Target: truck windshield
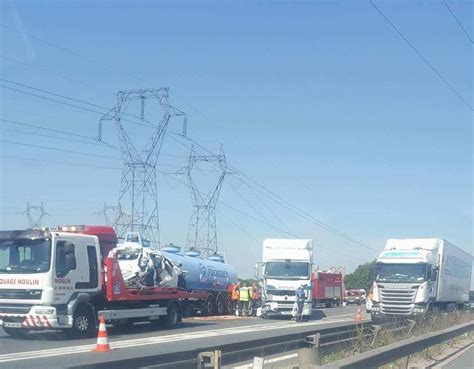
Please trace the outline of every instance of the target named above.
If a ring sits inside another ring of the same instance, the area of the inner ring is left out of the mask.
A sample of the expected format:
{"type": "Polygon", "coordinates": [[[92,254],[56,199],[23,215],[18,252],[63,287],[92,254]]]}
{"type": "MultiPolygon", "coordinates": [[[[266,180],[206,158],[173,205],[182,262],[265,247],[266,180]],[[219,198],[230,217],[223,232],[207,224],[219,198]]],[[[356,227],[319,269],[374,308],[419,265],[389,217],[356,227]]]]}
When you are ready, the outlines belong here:
{"type": "Polygon", "coordinates": [[[296,279],[309,278],[310,268],[310,264],[305,262],[267,262],[265,266],[265,276],[271,278],[292,278],[296,279]]]}
{"type": "Polygon", "coordinates": [[[0,273],[36,273],[45,272],[50,269],[51,253],[51,243],[50,239],[45,239],[29,240],[23,239],[19,240],[0,240],[0,273]]]}
{"type": "Polygon", "coordinates": [[[426,280],[427,272],[427,264],[387,264],[379,263],[376,267],[376,281],[381,282],[406,282],[404,283],[422,282],[426,280]]]}

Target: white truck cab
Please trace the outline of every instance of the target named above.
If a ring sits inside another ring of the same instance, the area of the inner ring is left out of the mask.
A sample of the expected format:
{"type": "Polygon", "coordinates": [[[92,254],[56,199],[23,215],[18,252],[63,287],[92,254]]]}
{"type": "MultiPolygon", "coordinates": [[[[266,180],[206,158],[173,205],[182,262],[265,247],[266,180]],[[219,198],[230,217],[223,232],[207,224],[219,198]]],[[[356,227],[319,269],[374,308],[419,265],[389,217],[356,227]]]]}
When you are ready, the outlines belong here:
{"type": "Polygon", "coordinates": [[[305,301],[302,314],[305,319],[309,319],[311,315],[312,304],[311,281],[313,250],[312,240],[306,239],[265,239],[263,243],[263,260],[260,264],[260,274],[263,279],[262,298],[262,315],[265,317],[276,315],[291,316],[296,299],[296,289],[301,286],[306,286],[306,301],[305,301]]]}
{"type": "Polygon", "coordinates": [[[84,306],[90,306],[90,300],[102,290],[100,251],[97,237],[64,232],[53,232],[37,230],[27,230],[23,231],[0,231],[0,324],[7,332],[20,335],[30,328],[72,328],[74,324],[84,324],[83,314],[89,314],[86,324],[92,324],[93,309],[87,310],[84,306]],[[76,309],[81,303],[85,308],[76,309]],[[14,328],[25,328],[18,331],[14,328]]]}

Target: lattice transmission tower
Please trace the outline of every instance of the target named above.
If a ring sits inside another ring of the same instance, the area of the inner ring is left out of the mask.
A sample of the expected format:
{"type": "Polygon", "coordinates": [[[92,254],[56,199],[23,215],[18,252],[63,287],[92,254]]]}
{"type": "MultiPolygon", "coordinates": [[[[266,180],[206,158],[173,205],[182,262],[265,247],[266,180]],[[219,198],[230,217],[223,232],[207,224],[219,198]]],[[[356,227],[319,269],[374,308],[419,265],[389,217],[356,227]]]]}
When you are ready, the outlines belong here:
{"type": "Polygon", "coordinates": [[[193,212],[190,219],[186,244],[186,250],[194,249],[201,252],[205,258],[217,252],[217,236],[216,217],[215,210],[224,179],[228,171],[225,154],[221,144],[218,155],[197,155],[192,146],[185,170],[193,204],[193,212]],[[197,169],[195,165],[201,162],[206,162],[218,170],[218,175],[217,182],[213,185],[207,191],[197,185],[193,173],[197,169]]]}
{"type": "Polygon", "coordinates": [[[94,214],[99,216],[103,216],[106,225],[111,226],[115,224],[118,218],[119,217],[124,215],[120,213],[120,211],[119,206],[114,205],[110,205],[105,202],[104,203],[103,208],[99,211],[94,213],[94,214]]]}
{"type": "Polygon", "coordinates": [[[123,237],[127,231],[137,231],[141,233],[142,237],[152,242],[153,247],[159,247],[160,242],[159,233],[158,200],[156,177],[156,167],[165,134],[171,117],[183,117],[183,136],[186,135],[187,121],[185,113],[171,106],[169,102],[169,88],[160,88],[158,89],[138,89],[126,91],[118,91],[117,96],[117,105],[100,119],[99,126],[99,140],[102,140],[102,122],[109,120],[114,121],[117,133],[123,161],[123,168],[118,201],[119,214],[114,225],[119,237],[123,237]],[[148,142],[140,149],[134,140],[124,127],[123,122],[127,122],[148,126],[154,130],[148,142]],[[126,110],[137,103],[140,112],[138,116],[131,114],[126,110]],[[156,103],[160,108],[158,112],[155,108],[156,103]]]}
{"type": "Polygon", "coordinates": [[[44,206],[42,202],[40,205],[32,205],[28,202],[27,201],[25,210],[19,213],[23,215],[27,214],[26,215],[28,220],[29,228],[34,228],[32,229],[40,228],[45,217],[52,216],[44,210],[44,206]]]}

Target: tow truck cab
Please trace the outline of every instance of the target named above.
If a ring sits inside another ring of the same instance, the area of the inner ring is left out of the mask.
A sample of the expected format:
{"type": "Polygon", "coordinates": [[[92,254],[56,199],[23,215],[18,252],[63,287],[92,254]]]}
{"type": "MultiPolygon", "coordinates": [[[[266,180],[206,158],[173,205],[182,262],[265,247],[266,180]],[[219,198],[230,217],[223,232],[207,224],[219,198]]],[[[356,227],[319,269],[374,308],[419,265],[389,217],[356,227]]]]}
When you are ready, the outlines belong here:
{"type": "Polygon", "coordinates": [[[84,227],[63,227],[56,230],[46,230],[0,231],[0,324],[9,334],[20,335],[25,333],[30,329],[54,329],[73,328],[75,324],[82,325],[82,329],[89,330],[95,321],[95,310],[102,305],[100,301],[103,297],[104,279],[102,256],[116,245],[116,236],[112,227],[84,227]],[[94,237],[85,233],[95,233],[94,237]]]}

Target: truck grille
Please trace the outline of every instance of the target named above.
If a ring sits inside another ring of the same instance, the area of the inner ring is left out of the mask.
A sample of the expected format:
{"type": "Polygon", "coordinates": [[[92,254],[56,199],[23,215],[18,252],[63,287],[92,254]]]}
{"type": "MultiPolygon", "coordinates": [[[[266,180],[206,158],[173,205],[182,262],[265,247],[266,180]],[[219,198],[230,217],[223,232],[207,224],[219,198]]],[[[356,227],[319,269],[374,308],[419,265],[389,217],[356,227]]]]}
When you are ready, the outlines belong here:
{"type": "Polygon", "coordinates": [[[412,313],[413,306],[416,292],[416,289],[408,289],[410,290],[402,289],[380,289],[381,297],[381,308],[382,312],[387,314],[404,315],[408,315],[412,313]]]}
{"type": "Polygon", "coordinates": [[[0,305],[0,315],[3,314],[28,314],[31,309],[32,305],[23,305],[4,304],[0,305]]]}
{"type": "Polygon", "coordinates": [[[293,290],[269,290],[266,292],[270,295],[279,296],[295,296],[295,291],[293,290]]]}
{"type": "Polygon", "coordinates": [[[29,290],[13,289],[0,289],[0,299],[33,299],[31,300],[41,299],[42,294],[42,290],[33,290],[27,289],[29,290]]]}

